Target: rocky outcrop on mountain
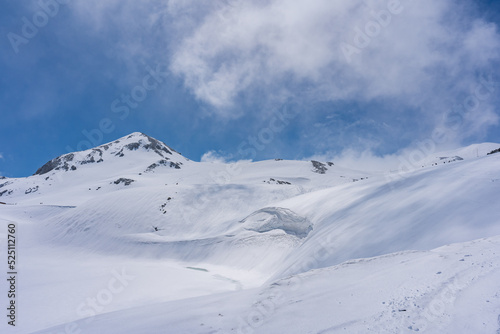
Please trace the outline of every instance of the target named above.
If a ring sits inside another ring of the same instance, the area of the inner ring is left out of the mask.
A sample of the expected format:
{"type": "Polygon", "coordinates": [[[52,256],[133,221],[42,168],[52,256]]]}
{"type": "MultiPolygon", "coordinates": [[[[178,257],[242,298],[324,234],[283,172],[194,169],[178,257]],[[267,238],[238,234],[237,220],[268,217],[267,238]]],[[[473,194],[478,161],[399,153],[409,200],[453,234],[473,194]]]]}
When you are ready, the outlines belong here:
{"type": "Polygon", "coordinates": [[[180,169],[182,164],[181,162],[176,163],[171,161],[165,160],[159,160],[159,161],[150,165],[145,171],[146,172],[150,172],[154,171],[157,167],[163,166],[167,166],[171,168],[178,169],[180,169]]]}
{"type": "Polygon", "coordinates": [[[486,154],[488,155],[497,154],[495,153],[500,153],[500,148],[496,149],[486,154]]]}
{"type": "Polygon", "coordinates": [[[317,161],[312,160],[311,162],[313,166],[313,172],[320,174],[325,174],[328,169],[325,164],[317,161]]]}

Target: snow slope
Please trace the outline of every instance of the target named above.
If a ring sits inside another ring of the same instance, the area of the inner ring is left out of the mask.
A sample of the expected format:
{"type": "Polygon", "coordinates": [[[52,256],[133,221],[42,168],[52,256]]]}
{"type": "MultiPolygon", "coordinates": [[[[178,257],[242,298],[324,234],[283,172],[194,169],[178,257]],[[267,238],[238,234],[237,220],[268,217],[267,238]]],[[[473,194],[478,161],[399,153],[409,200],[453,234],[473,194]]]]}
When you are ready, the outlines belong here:
{"type": "MultiPolygon", "coordinates": [[[[92,333],[235,333],[411,333],[419,332],[434,333],[498,333],[500,329],[500,292],[497,285],[500,274],[500,237],[493,237],[460,244],[455,244],[428,251],[410,251],[390,254],[374,258],[360,259],[282,279],[257,289],[219,294],[180,301],[155,304],[107,314],[75,322],[74,327],[92,333]]],[[[63,325],[40,333],[57,332],[63,330],[63,325]]]]}
{"type": "MultiPolygon", "coordinates": [[[[250,333],[324,333],[347,332],[402,332],[406,331],[451,332],[465,315],[476,319],[471,328],[495,332],[500,326],[495,322],[500,308],[495,282],[500,280],[496,256],[500,232],[500,154],[486,155],[500,145],[488,143],[431,156],[424,165],[404,173],[371,173],[346,169],[329,162],[276,160],[230,164],[193,162],[163,143],[142,133],[134,133],[113,142],[87,151],[67,154],[52,160],[30,177],[0,180],[0,201],[10,205],[0,205],[0,223],[16,222],[19,232],[19,322],[15,329],[6,328],[9,332],[150,333],[250,333]],[[455,276],[461,282],[454,289],[455,300],[444,302],[442,314],[420,320],[424,312],[447,286],[455,286],[455,276]],[[465,256],[466,249],[471,249],[473,257],[465,256]],[[468,312],[467,303],[478,306],[468,312]],[[268,297],[278,290],[281,297],[268,297]],[[42,329],[64,324],[46,332],[42,329]],[[479,297],[489,299],[485,306],[479,297]]],[[[5,228],[0,231],[1,244],[7,243],[5,228]]]]}

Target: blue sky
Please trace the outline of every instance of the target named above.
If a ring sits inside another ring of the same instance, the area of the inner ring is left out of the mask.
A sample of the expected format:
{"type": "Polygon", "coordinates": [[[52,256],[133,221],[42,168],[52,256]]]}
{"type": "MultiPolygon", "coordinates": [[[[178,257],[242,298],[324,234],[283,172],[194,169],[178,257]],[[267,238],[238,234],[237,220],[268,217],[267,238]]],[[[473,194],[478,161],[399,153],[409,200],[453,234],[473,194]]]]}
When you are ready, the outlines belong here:
{"type": "Polygon", "coordinates": [[[136,131],[143,132],[163,141],[192,160],[289,159],[308,159],[312,157],[338,161],[352,167],[395,165],[400,157],[430,142],[434,151],[483,141],[500,142],[499,114],[500,68],[500,5],[498,1],[367,0],[363,1],[285,0],[246,1],[234,0],[99,0],[61,0],[19,1],[3,0],[1,13],[0,84],[0,175],[18,177],[31,175],[48,160],[70,151],[102,144],[136,131]]]}

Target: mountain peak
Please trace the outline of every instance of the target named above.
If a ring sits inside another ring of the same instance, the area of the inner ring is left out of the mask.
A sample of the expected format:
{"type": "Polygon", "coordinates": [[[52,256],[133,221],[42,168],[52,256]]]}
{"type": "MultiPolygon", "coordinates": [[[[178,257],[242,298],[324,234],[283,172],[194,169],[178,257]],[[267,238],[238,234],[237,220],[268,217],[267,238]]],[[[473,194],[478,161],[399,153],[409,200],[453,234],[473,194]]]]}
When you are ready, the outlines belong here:
{"type": "Polygon", "coordinates": [[[141,132],[135,132],[131,134],[104,145],[101,145],[93,150],[102,149],[106,150],[116,148],[114,149],[118,149],[117,156],[124,157],[126,150],[132,151],[137,150],[142,148],[147,151],[152,151],[162,157],[167,159],[167,155],[173,155],[172,151],[178,154],[180,154],[162,142],[141,132]]]}
{"type": "Polygon", "coordinates": [[[178,169],[182,163],[180,160],[188,161],[182,155],[162,142],[141,132],[135,132],[111,142],[96,147],[88,150],[77,152],[68,153],[51,160],[37,170],[34,175],[42,175],[55,170],[73,171],[78,169],[79,166],[113,160],[127,156],[138,155],[140,151],[143,155],[140,161],[144,160],[146,155],[151,163],[153,158],[155,164],[162,165],[169,165],[178,169]]]}

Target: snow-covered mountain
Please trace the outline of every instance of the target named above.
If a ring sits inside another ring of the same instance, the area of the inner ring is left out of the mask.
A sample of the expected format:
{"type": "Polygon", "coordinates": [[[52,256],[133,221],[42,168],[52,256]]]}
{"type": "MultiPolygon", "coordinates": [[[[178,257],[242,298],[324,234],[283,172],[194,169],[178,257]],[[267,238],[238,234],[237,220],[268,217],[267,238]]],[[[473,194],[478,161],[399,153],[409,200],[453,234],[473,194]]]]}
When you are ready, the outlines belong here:
{"type": "MultiPolygon", "coordinates": [[[[16,222],[19,232],[19,320],[16,332],[58,333],[71,331],[81,333],[322,333],[409,332],[454,333],[464,325],[464,315],[474,320],[465,332],[495,332],[500,329],[499,253],[500,217],[500,154],[488,154],[499,148],[500,144],[487,143],[430,156],[412,170],[398,173],[373,173],[346,169],[332,162],[274,160],[228,164],[191,161],[163,143],[144,134],[135,133],[87,151],[69,153],[51,160],[30,177],[0,180],[0,212],[1,223],[16,222]],[[441,297],[450,288],[450,296],[441,297]],[[435,302],[443,309],[436,311],[435,302]]],[[[2,244],[6,242],[5,227],[1,233],[2,244]]]]}
{"type": "Polygon", "coordinates": [[[153,138],[141,133],[134,133],[110,143],[88,150],[75,153],[69,153],[56,158],[50,161],[37,170],[36,175],[43,175],[53,171],[63,170],[66,171],[75,171],[80,167],[88,164],[109,163],[119,163],[118,167],[123,168],[128,163],[120,160],[134,161],[139,164],[145,163],[154,157],[159,160],[149,165],[146,171],[151,171],[160,166],[167,166],[179,169],[183,163],[180,161],[188,161],[175,151],[163,143],[153,138]],[[127,159],[115,159],[115,157],[122,158],[127,156],[127,159]]]}

